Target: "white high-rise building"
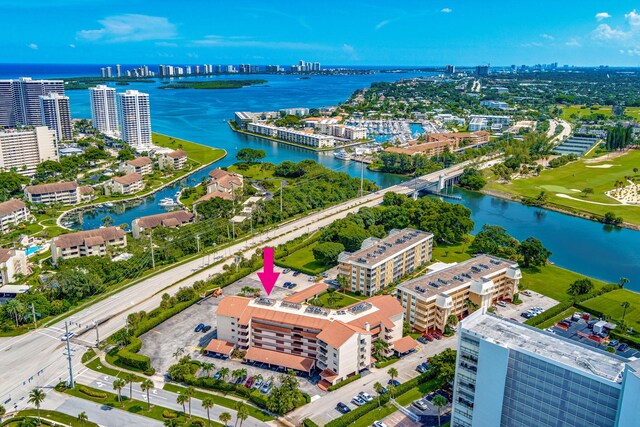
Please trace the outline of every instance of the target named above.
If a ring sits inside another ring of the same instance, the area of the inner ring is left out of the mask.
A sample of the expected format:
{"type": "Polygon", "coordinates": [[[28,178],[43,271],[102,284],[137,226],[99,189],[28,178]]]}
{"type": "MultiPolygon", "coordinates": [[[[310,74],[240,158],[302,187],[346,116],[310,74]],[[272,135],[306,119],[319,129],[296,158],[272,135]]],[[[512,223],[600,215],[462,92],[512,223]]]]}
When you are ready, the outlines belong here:
{"type": "Polygon", "coordinates": [[[12,130],[0,131],[0,170],[4,170],[8,171],[13,169],[22,175],[31,176],[35,173],[37,165],[47,160],[59,161],[57,146],[55,140],[55,132],[44,126],[39,126],[32,129],[24,130],[12,130]]]}
{"type": "Polygon", "coordinates": [[[103,133],[110,136],[114,136],[118,134],[118,127],[116,103],[116,89],[104,85],[99,85],[89,89],[90,97],[92,120],[93,127],[103,133]]]}
{"type": "Polygon", "coordinates": [[[121,75],[121,66],[122,65],[118,64],[116,66],[116,75],[117,77],[121,77],[122,73],[121,75]]]}
{"type": "Polygon", "coordinates": [[[121,139],[133,147],[140,148],[151,145],[152,141],[151,136],[151,130],[149,100],[149,95],[135,90],[127,90],[126,93],[117,93],[118,109],[118,114],[121,132],[121,139]]]}
{"type": "Polygon", "coordinates": [[[58,142],[62,140],[71,140],[73,136],[70,114],[69,98],[55,93],[51,93],[45,96],[40,96],[40,102],[42,118],[42,123],[55,133],[55,141],[58,142]]]}
{"type": "Polygon", "coordinates": [[[17,125],[34,126],[40,126],[43,124],[39,97],[52,93],[56,93],[64,96],[64,84],[62,80],[33,80],[27,77],[11,80],[0,80],[0,127],[13,127],[17,125]]]}

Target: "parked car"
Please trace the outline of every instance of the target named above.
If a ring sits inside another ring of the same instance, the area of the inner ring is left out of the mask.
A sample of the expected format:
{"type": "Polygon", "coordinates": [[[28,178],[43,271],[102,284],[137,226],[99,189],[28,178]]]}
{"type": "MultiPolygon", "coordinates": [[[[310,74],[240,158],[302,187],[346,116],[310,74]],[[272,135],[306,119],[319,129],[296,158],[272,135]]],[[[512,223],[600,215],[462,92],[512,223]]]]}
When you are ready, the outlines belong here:
{"type": "Polygon", "coordinates": [[[264,381],[260,378],[258,378],[254,381],[253,388],[259,389],[263,382],[264,381]]]}
{"type": "Polygon", "coordinates": [[[619,341],[614,339],[615,340],[611,340],[609,343],[610,346],[615,347],[618,345],[619,341]]]}
{"type": "Polygon", "coordinates": [[[197,325],[194,330],[196,332],[201,332],[202,330],[205,326],[203,323],[201,323],[197,325]]]}
{"type": "Polygon", "coordinates": [[[301,273],[298,271],[294,271],[293,274],[294,277],[296,277],[301,273]]]}
{"type": "Polygon", "coordinates": [[[373,424],[374,427],[387,427],[387,425],[381,421],[375,421],[373,424]]]}
{"type": "Polygon", "coordinates": [[[347,405],[342,402],[338,402],[337,406],[336,404],[336,409],[340,412],[344,414],[345,414],[351,411],[351,410],[347,405]]]}
{"type": "Polygon", "coordinates": [[[221,377],[221,375],[219,371],[215,373],[213,377],[215,379],[220,379],[221,377]]]}
{"type": "Polygon", "coordinates": [[[351,403],[355,404],[357,406],[361,406],[365,404],[366,402],[365,400],[358,396],[354,396],[351,401],[351,403]]]}
{"type": "Polygon", "coordinates": [[[503,301],[498,301],[495,303],[499,306],[503,307],[507,307],[507,303],[503,301]]]}
{"type": "Polygon", "coordinates": [[[423,344],[427,344],[429,341],[423,336],[422,336],[418,338],[417,341],[423,344]]]}
{"type": "Polygon", "coordinates": [[[399,381],[395,379],[390,379],[387,384],[392,385],[395,387],[399,386],[401,384],[400,381],[399,381]]]}
{"type": "Polygon", "coordinates": [[[426,340],[430,342],[433,341],[433,337],[429,334],[425,333],[424,335],[423,333],[423,336],[426,340]]]}
{"type": "Polygon", "coordinates": [[[323,272],[319,274],[324,278],[328,278],[329,276],[326,272],[323,272]]]}
{"type": "Polygon", "coordinates": [[[358,393],[358,395],[359,397],[367,402],[369,402],[373,400],[373,397],[367,393],[362,391],[358,393]]]}
{"type": "Polygon", "coordinates": [[[382,394],[386,394],[388,392],[387,388],[383,386],[380,393],[382,394]]]}
{"type": "Polygon", "coordinates": [[[619,345],[617,349],[619,351],[623,351],[628,350],[626,349],[630,346],[626,343],[623,343],[619,345]]]}
{"type": "Polygon", "coordinates": [[[290,272],[292,270],[289,268],[285,268],[283,271],[284,274],[286,274],[290,272]]]}
{"type": "Polygon", "coordinates": [[[414,406],[422,411],[423,411],[429,408],[428,404],[422,399],[420,399],[415,401],[411,404],[414,406]]]}
{"type": "Polygon", "coordinates": [[[262,386],[260,390],[261,393],[265,394],[269,393],[269,392],[271,388],[271,381],[266,381],[262,386]]]}
{"type": "Polygon", "coordinates": [[[420,364],[416,367],[416,371],[418,371],[420,373],[424,373],[428,370],[425,367],[420,364]]]}
{"type": "Polygon", "coordinates": [[[421,363],[421,365],[422,366],[426,369],[428,370],[429,366],[428,362],[425,362],[421,363]]]}
{"type": "Polygon", "coordinates": [[[254,377],[252,376],[248,378],[245,384],[245,385],[247,388],[251,388],[253,385],[254,381],[254,377]]]}
{"type": "Polygon", "coordinates": [[[206,333],[210,330],[211,330],[212,327],[209,325],[205,325],[202,330],[201,332],[206,333]]]}

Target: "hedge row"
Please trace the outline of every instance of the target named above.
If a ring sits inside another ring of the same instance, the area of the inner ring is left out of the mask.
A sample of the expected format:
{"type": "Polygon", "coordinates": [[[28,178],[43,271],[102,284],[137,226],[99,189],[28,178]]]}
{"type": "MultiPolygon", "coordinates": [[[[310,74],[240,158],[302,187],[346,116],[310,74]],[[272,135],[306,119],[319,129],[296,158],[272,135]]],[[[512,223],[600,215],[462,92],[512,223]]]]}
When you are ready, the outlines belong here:
{"type": "Polygon", "coordinates": [[[81,385],[77,387],[79,391],[91,397],[102,399],[107,398],[107,394],[101,391],[92,389],[81,385]]]}
{"type": "Polygon", "coordinates": [[[379,361],[375,363],[376,368],[381,369],[386,367],[398,361],[399,359],[398,357],[394,356],[388,359],[379,361]]]}
{"type": "Polygon", "coordinates": [[[532,326],[536,326],[556,316],[569,308],[573,306],[573,301],[569,300],[558,304],[548,309],[542,313],[525,321],[525,324],[532,326]]]}
{"type": "Polygon", "coordinates": [[[130,336],[130,344],[119,350],[117,354],[119,361],[123,364],[142,371],[151,371],[151,361],[148,356],[136,353],[142,348],[142,341],[135,336],[130,336]]]}
{"type": "Polygon", "coordinates": [[[352,376],[336,384],[329,387],[328,386],[328,391],[333,391],[338,389],[344,386],[361,378],[361,374],[359,373],[357,374],[352,376]]]}
{"type": "Polygon", "coordinates": [[[308,418],[303,420],[303,426],[306,427],[321,427],[310,419],[308,418]]]}

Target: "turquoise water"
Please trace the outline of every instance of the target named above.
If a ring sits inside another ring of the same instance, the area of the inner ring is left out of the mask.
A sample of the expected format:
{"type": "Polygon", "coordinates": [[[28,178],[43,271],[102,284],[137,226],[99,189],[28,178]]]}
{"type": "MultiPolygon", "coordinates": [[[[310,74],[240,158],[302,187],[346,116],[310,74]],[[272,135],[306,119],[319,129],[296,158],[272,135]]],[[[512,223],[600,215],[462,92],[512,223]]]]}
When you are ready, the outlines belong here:
{"type": "MultiPolygon", "coordinates": [[[[295,107],[316,107],[334,105],[347,99],[354,90],[368,86],[375,81],[391,81],[420,74],[381,74],[374,75],[317,77],[302,81],[293,76],[263,76],[269,83],[237,90],[193,90],[165,91],[157,89],[157,84],[135,84],[117,88],[121,90],[128,88],[141,90],[151,94],[152,127],[156,131],[227,150],[229,156],[215,165],[229,165],[235,161],[234,156],[238,149],[245,147],[261,148],[267,151],[267,160],[276,163],[285,160],[313,159],[331,168],[359,176],[360,170],[359,164],[347,163],[334,159],[331,153],[317,153],[233,133],[225,122],[233,116],[233,111],[256,111],[295,107]]],[[[560,266],[603,280],[615,282],[622,276],[630,279],[629,288],[640,292],[640,232],[614,228],[582,219],[456,189],[463,198],[462,203],[472,210],[477,232],[485,224],[500,224],[519,240],[533,235],[540,239],[553,253],[551,260],[560,266]]],[[[85,229],[99,227],[103,216],[107,214],[115,218],[115,224],[130,223],[136,217],[161,212],[156,202],[165,197],[172,197],[178,186],[166,189],[147,199],[128,206],[118,204],[113,208],[100,208],[75,218],[85,229]]],[[[89,99],[87,91],[69,91],[73,117],[90,117],[89,99]]],[[[385,187],[400,182],[400,177],[366,171],[366,177],[385,187]]],[[[209,171],[204,171],[185,181],[186,186],[196,184],[209,171]]],[[[82,75],[76,71],[68,71],[70,75],[82,75]]],[[[6,73],[1,77],[20,77],[6,73]]],[[[21,71],[19,75],[30,75],[21,71]]]]}
{"type": "Polygon", "coordinates": [[[43,248],[41,247],[43,246],[30,246],[32,247],[28,247],[25,251],[27,257],[31,256],[33,254],[43,248]]]}

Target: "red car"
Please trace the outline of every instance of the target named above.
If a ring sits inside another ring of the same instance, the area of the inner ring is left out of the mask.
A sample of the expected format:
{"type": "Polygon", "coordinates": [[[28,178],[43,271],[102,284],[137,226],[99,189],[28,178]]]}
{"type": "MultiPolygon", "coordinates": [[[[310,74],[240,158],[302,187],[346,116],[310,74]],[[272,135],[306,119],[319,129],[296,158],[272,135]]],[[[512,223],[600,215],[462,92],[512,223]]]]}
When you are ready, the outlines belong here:
{"type": "Polygon", "coordinates": [[[254,377],[249,377],[246,382],[245,385],[247,388],[251,388],[254,382],[254,377]]]}
{"type": "Polygon", "coordinates": [[[433,337],[429,334],[428,333],[424,333],[423,336],[426,340],[431,342],[432,340],[433,342],[433,337]]]}

